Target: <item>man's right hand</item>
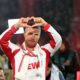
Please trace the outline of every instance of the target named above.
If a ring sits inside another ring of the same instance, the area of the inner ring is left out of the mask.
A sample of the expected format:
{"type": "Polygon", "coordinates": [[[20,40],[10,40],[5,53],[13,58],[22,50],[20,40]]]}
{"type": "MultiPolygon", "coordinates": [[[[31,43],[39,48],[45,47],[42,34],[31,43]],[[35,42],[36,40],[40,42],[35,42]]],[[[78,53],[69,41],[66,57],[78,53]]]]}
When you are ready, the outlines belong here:
{"type": "Polygon", "coordinates": [[[31,26],[27,24],[30,19],[29,17],[25,18],[20,18],[18,22],[14,25],[16,28],[24,27],[24,28],[28,27],[26,28],[30,27],[31,27],[31,26]]]}

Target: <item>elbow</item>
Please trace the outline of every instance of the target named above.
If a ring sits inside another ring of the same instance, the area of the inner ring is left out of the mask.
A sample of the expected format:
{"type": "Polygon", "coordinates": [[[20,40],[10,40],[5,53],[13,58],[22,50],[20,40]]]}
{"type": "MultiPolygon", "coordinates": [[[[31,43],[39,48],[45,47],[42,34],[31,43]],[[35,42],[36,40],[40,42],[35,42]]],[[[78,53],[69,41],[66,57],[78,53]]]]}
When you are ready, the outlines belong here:
{"type": "Polygon", "coordinates": [[[60,38],[59,45],[59,49],[61,47],[62,41],[62,37],[60,36],[59,40],[60,38]]]}
{"type": "Polygon", "coordinates": [[[62,42],[62,38],[59,34],[58,37],[56,44],[58,50],[61,46],[62,42]]]}

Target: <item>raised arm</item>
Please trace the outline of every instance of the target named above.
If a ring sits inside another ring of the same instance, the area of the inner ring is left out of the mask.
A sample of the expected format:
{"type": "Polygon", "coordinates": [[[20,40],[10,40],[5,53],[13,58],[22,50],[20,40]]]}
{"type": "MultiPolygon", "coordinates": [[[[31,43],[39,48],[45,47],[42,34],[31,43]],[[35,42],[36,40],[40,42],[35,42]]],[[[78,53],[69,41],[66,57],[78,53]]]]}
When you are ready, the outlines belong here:
{"type": "Polygon", "coordinates": [[[20,19],[19,20],[19,21],[11,27],[4,31],[0,36],[0,46],[1,48],[10,60],[11,60],[13,56],[12,53],[14,53],[14,51],[18,48],[14,46],[17,46],[13,44],[10,42],[10,40],[11,38],[18,29],[20,27],[27,27],[29,25],[26,24],[27,18],[22,18],[20,19]]]}
{"type": "Polygon", "coordinates": [[[62,39],[58,32],[49,24],[46,24],[45,28],[44,26],[44,31],[48,32],[48,34],[50,38],[50,42],[47,44],[46,44],[43,46],[42,47],[45,51],[45,49],[48,50],[50,52],[51,56],[60,48],[62,41],[62,39]]]}
{"type": "Polygon", "coordinates": [[[43,50],[48,51],[49,54],[50,52],[51,56],[60,48],[62,41],[62,39],[58,32],[49,24],[43,19],[40,17],[38,17],[34,19],[36,23],[34,26],[42,26],[42,29],[46,32],[47,32],[50,38],[50,42],[47,44],[46,44],[43,46],[42,47],[43,50]]]}

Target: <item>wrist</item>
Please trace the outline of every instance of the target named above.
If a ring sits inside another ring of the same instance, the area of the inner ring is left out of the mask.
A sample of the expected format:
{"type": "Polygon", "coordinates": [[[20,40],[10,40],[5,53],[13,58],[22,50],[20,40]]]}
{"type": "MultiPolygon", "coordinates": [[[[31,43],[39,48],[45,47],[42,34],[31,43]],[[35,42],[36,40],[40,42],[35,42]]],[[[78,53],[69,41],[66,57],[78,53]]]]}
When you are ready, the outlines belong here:
{"type": "Polygon", "coordinates": [[[47,23],[44,27],[43,30],[46,31],[49,29],[50,25],[50,24],[47,23]]]}
{"type": "Polygon", "coordinates": [[[17,30],[19,28],[19,24],[14,24],[14,26],[17,30]]]}
{"type": "Polygon", "coordinates": [[[44,27],[49,23],[45,22],[43,23],[43,27],[44,27]]]}

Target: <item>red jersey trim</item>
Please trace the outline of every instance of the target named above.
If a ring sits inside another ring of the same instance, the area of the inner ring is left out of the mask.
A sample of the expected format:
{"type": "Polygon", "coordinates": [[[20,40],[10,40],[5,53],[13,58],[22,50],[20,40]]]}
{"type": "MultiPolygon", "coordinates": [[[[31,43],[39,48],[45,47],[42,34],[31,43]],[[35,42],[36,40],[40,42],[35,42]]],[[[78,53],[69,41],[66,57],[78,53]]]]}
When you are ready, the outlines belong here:
{"type": "Polygon", "coordinates": [[[45,51],[46,55],[46,72],[48,70],[48,66],[50,59],[50,53],[47,49],[43,48],[41,48],[45,51]]]}
{"type": "Polygon", "coordinates": [[[13,57],[18,53],[20,49],[18,49],[13,52],[13,57]]]}
{"type": "Polygon", "coordinates": [[[42,29],[45,31],[47,31],[49,29],[50,25],[51,24],[46,24],[46,26],[42,29]]]}

